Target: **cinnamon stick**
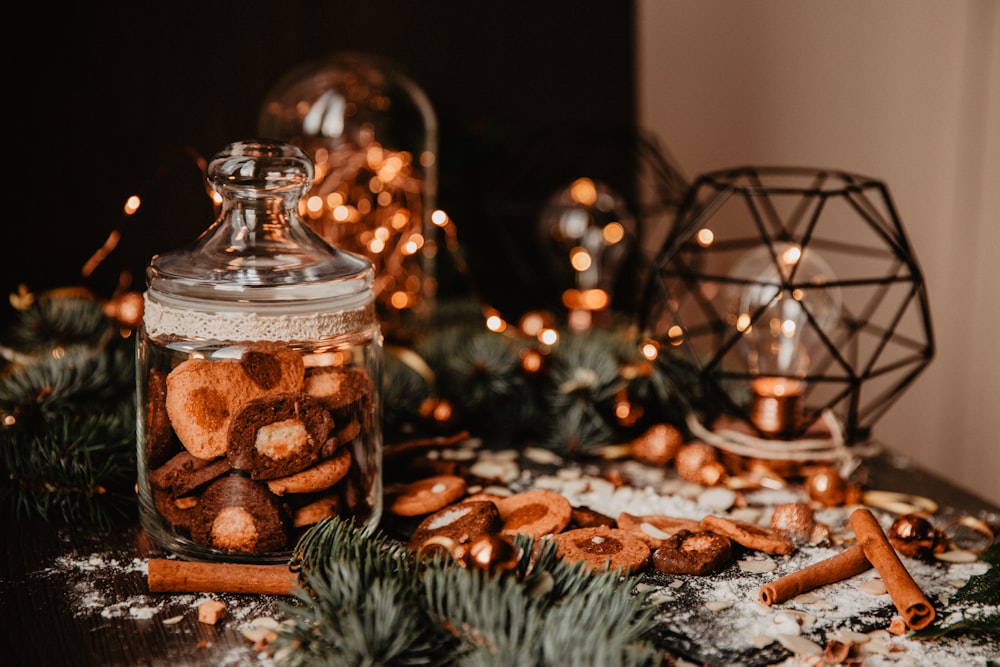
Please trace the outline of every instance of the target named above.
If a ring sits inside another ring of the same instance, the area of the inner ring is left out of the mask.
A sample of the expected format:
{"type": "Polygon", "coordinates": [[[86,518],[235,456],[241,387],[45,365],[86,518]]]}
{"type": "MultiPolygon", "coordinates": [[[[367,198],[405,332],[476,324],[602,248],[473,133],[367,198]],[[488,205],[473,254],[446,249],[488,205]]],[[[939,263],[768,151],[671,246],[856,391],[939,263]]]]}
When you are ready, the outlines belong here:
{"type": "Polygon", "coordinates": [[[850,517],[850,523],[865,555],[879,573],[894,604],[909,628],[918,630],[930,624],[935,616],[935,610],[906,569],[872,512],[864,507],[853,511],[850,517]]]}
{"type": "Polygon", "coordinates": [[[150,592],[194,592],[292,595],[298,586],[298,574],[292,571],[285,565],[263,565],[197,562],[165,559],[150,559],[148,566],[148,584],[150,592]]]}
{"type": "Polygon", "coordinates": [[[769,606],[780,603],[821,586],[844,580],[869,569],[873,566],[865,555],[861,546],[856,546],[782,577],[761,587],[759,594],[760,601],[769,606]]]}

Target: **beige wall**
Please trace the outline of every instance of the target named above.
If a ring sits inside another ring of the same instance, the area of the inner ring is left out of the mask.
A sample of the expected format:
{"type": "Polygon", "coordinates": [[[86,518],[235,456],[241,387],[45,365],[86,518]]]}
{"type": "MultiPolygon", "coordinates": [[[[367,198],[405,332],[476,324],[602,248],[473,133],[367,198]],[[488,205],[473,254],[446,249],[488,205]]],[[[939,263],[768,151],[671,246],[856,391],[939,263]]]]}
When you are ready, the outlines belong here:
{"type": "Polygon", "coordinates": [[[840,0],[833,2],[798,0],[637,0],[639,122],[663,144],[689,179],[711,169],[741,165],[790,165],[838,168],[886,181],[926,280],[937,348],[934,360],[874,428],[875,439],[986,499],[1000,505],[1000,129],[1000,0],[840,0]]]}

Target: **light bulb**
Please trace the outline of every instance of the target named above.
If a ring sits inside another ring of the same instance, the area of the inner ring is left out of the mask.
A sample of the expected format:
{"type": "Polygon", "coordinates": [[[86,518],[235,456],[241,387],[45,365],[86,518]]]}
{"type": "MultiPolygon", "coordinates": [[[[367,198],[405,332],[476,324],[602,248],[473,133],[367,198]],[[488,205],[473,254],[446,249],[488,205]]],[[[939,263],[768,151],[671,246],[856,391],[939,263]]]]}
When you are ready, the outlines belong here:
{"type": "Polygon", "coordinates": [[[569,328],[576,330],[586,330],[605,319],[610,309],[622,271],[628,268],[626,261],[636,246],[636,223],[624,199],[603,183],[582,176],[549,197],[539,219],[539,235],[553,280],[558,285],[569,328]]]}
{"type": "Polygon", "coordinates": [[[783,242],[759,247],[743,256],[732,268],[727,292],[729,299],[729,320],[739,333],[739,345],[745,359],[752,395],[750,420],[762,433],[772,438],[794,434],[800,426],[802,409],[809,374],[825,345],[818,332],[822,330],[829,339],[841,316],[842,298],[840,288],[834,284],[835,276],[826,261],[813,249],[783,242]]]}

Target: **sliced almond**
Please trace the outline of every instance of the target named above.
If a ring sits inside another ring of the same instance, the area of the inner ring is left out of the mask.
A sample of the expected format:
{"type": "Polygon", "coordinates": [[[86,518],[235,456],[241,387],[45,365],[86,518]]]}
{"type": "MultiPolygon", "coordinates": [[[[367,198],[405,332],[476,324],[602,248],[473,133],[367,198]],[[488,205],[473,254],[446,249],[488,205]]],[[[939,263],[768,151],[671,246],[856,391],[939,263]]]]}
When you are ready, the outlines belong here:
{"type": "Polygon", "coordinates": [[[820,645],[807,638],[800,635],[786,634],[778,634],[777,639],[783,647],[797,655],[821,655],[824,650],[820,645]]]}
{"type": "Polygon", "coordinates": [[[765,573],[774,571],[778,565],[774,560],[768,559],[746,559],[738,561],[739,569],[744,572],[751,573],[765,573]]]}
{"type": "Polygon", "coordinates": [[[978,558],[977,554],[971,551],[963,550],[952,550],[934,555],[936,559],[944,562],[953,563],[970,563],[975,562],[978,558]]]}
{"type": "Polygon", "coordinates": [[[886,587],[883,581],[879,579],[871,579],[862,582],[859,586],[859,589],[866,593],[875,596],[883,595],[887,593],[886,587]]]}

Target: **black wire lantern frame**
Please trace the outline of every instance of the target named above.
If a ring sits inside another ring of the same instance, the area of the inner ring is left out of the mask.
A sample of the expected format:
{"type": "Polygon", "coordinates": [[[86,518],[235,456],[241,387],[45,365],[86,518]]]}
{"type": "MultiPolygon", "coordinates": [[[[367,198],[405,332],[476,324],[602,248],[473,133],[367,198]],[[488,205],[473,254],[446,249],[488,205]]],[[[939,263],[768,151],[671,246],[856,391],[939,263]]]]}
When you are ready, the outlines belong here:
{"type": "Polygon", "coordinates": [[[839,448],[869,441],[871,428],[934,357],[934,341],[924,279],[884,182],[839,170],[798,167],[741,167],[705,173],[691,184],[678,211],[675,222],[651,270],[640,308],[642,332],[659,350],[657,361],[687,399],[691,429],[703,436],[722,434],[721,440],[737,442],[736,451],[764,457],[809,459],[832,443],[839,448]],[[755,383],[763,381],[805,389],[764,409],[755,383]],[[763,357],[792,358],[808,339],[813,345],[803,364],[753,367],[763,357]],[[758,259],[759,274],[741,269],[750,254],[758,259]],[[752,333],[764,341],[756,349],[747,345],[752,333]]]}

